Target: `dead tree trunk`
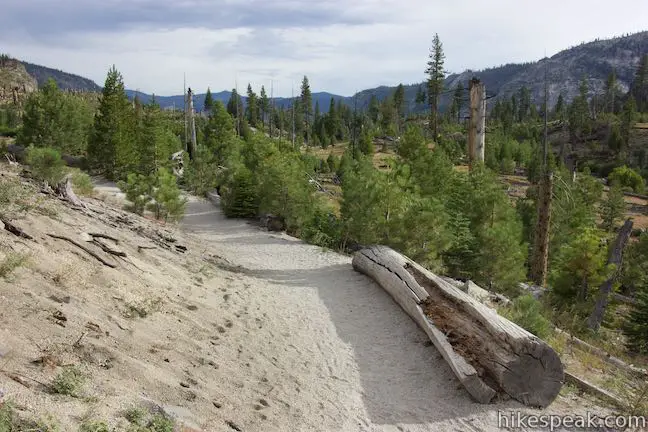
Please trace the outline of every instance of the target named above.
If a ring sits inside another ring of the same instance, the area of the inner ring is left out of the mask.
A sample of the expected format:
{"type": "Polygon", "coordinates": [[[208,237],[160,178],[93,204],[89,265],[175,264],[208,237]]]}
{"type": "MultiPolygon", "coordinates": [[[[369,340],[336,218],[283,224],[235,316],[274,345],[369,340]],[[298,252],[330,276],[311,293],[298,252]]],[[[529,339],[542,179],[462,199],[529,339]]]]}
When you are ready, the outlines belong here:
{"type": "Polygon", "coordinates": [[[468,152],[469,162],[471,167],[477,162],[483,162],[485,150],[485,131],[486,105],[485,88],[484,84],[477,79],[472,79],[469,84],[470,94],[470,116],[468,140],[468,152]]]}
{"type": "Polygon", "coordinates": [[[520,327],[500,316],[496,312],[406,257],[384,246],[372,246],[356,253],[353,259],[354,269],[371,277],[393,297],[396,301],[428,335],[465,388],[476,401],[487,404],[499,393],[505,393],[527,405],[545,407],[553,401],[561,388],[564,377],[562,363],[555,351],[544,342],[520,327]]]}
{"type": "Polygon", "coordinates": [[[69,202],[73,205],[77,207],[86,208],[86,206],[76,195],[73,190],[71,186],[70,178],[68,175],[63,181],[56,186],[56,191],[61,198],[69,202]]]}
{"type": "Polygon", "coordinates": [[[624,250],[632,232],[633,222],[631,219],[627,219],[618,234],[609,255],[608,264],[614,264],[616,267],[613,273],[600,287],[599,294],[591,314],[588,320],[588,327],[597,332],[603,320],[604,314],[609,301],[609,296],[612,291],[614,283],[619,275],[622,263],[624,250]]]}
{"type": "Polygon", "coordinates": [[[546,287],[547,272],[549,249],[549,234],[551,214],[551,204],[553,188],[553,176],[551,172],[544,174],[540,185],[537,208],[537,220],[531,266],[531,278],[536,285],[542,287],[546,287]]]}

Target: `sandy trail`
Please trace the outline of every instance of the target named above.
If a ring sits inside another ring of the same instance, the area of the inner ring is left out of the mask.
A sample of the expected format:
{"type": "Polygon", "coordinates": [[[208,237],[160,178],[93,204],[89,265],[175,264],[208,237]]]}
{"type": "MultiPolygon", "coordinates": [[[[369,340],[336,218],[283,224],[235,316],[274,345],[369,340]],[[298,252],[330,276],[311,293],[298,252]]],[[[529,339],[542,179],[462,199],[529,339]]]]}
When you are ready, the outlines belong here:
{"type": "MultiPolygon", "coordinates": [[[[171,364],[179,364],[183,357],[208,354],[218,367],[194,372],[204,399],[218,402],[215,410],[211,403],[186,405],[191,410],[183,415],[206,431],[236,431],[228,422],[230,418],[241,431],[349,431],[413,432],[426,431],[493,431],[498,430],[498,410],[534,412],[514,402],[486,406],[472,402],[427,337],[387,294],[371,280],[353,270],[350,257],[324,250],[283,234],[268,233],[242,220],[225,219],[218,206],[206,200],[191,198],[182,225],[183,230],[197,237],[203,255],[216,255],[242,267],[236,273],[223,273],[206,282],[204,290],[197,288],[183,300],[200,306],[193,316],[191,331],[177,329],[177,360],[172,358],[171,364]]],[[[545,413],[577,412],[585,409],[581,398],[561,396],[545,413]]],[[[100,192],[116,195],[119,190],[108,184],[99,185],[100,192]]]]}
{"type": "MultiPolygon", "coordinates": [[[[268,340],[267,345],[280,354],[276,372],[280,381],[274,395],[290,404],[290,412],[299,414],[299,418],[284,417],[286,430],[369,431],[462,431],[497,430],[497,407],[473,404],[458,383],[451,371],[426,336],[387,294],[371,280],[351,269],[351,257],[326,251],[283,234],[272,234],[251,226],[244,221],[226,219],[217,207],[206,201],[191,200],[183,227],[208,241],[219,254],[244,267],[254,279],[250,296],[261,296],[260,303],[267,313],[265,324],[280,339],[268,340]]],[[[519,404],[510,403],[498,409],[519,409],[519,404]]]]}

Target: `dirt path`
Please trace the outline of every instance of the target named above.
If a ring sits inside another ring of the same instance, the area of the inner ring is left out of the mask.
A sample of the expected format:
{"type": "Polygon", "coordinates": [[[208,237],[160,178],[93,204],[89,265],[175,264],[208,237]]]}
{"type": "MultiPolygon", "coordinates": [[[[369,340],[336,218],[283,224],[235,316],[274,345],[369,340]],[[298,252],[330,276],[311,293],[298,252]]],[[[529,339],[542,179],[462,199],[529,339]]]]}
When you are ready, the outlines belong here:
{"type": "MultiPolygon", "coordinates": [[[[171,358],[171,365],[183,364],[184,359],[207,352],[215,367],[204,369],[192,359],[193,375],[200,384],[200,400],[213,401],[214,405],[201,403],[184,404],[178,415],[206,431],[331,431],[351,432],[358,431],[454,431],[498,431],[498,409],[507,412],[523,408],[514,401],[486,406],[473,403],[426,336],[386,293],[368,278],[354,271],[349,257],[306,244],[287,235],[268,233],[241,220],[226,219],[218,207],[205,200],[192,198],[181,226],[184,231],[195,234],[204,254],[219,256],[240,268],[233,273],[224,273],[206,279],[204,289],[196,286],[183,301],[198,305],[190,322],[184,317],[182,326],[172,331],[177,359],[171,358]]],[[[545,413],[577,412],[586,409],[581,398],[561,396],[545,413]]],[[[109,185],[101,185],[100,192],[114,194],[116,190],[109,185]]],[[[159,328],[160,335],[171,330],[159,328]]]]}

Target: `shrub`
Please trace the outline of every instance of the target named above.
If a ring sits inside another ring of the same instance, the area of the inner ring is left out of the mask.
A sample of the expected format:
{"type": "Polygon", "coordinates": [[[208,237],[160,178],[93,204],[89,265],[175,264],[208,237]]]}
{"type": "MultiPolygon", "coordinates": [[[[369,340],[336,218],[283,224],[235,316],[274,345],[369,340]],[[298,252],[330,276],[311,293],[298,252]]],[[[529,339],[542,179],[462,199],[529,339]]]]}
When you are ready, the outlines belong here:
{"type": "Polygon", "coordinates": [[[51,389],[53,393],[77,397],[85,382],[86,376],[75,366],[68,366],[63,369],[54,379],[51,385],[51,389]]]}
{"type": "Polygon", "coordinates": [[[640,194],[644,192],[645,188],[645,181],[638,172],[624,165],[620,167],[615,168],[608,177],[609,184],[617,183],[623,187],[628,188],[635,192],[640,194]]]}
{"type": "Polygon", "coordinates": [[[29,255],[25,254],[10,252],[6,256],[0,263],[0,277],[5,278],[11,274],[15,269],[24,265],[29,259],[29,255]]]}
{"type": "Polygon", "coordinates": [[[79,432],[111,432],[111,430],[105,422],[101,421],[87,421],[80,425],[79,432]]]}
{"type": "Polygon", "coordinates": [[[185,210],[187,201],[181,196],[181,192],[177,185],[176,177],[166,169],[161,167],[158,171],[153,189],[151,195],[154,201],[153,203],[149,204],[149,208],[154,212],[157,219],[177,221],[183,217],[185,210]]]}
{"type": "Polygon", "coordinates": [[[55,185],[61,182],[65,176],[65,164],[61,157],[60,153],[54,149],[50,148],[41,148],[29,147],[27,154],[27,163],[31,168],[33,176],[39,180],[43,181],[50,185],[55,185]]]}
{"type": "Polygon", "coordinates": [[[237,167],[225,183],[223,188],[222,199],[223,211],[226,216],[230,218],[244,218],[257,216],[258,208],[258,197],[256,191],[256,187],[252,173],[246,167],[237,167]]]}
{"type": "Polygon", "coordinates": [[[544,339],[551,335],[553,331],[553,325],[543,314],[543,305],[530,294],[526,294],[518,297],[508,306],[501,311],[502,315],[538,337],[544,339]]]}
{"type": "Polygon", "coordinates": [[[126,194],[126,198],[132,203],[132,210],[134,213],[142,215],[147,205],[151,200],[151,191],[152,187],[150,178],[140,174],[132,173],[127,175],[127,182],[121,181],[118,182],[118,187],[126,194]]]}
{"type": "Polygon", "coordinates": [[[94,196],[94,186],[91,179],[89,175],[81,171],[74,171],[71,177],[73,188],[76,193],[80,195],[87,196],[94,196]]]}

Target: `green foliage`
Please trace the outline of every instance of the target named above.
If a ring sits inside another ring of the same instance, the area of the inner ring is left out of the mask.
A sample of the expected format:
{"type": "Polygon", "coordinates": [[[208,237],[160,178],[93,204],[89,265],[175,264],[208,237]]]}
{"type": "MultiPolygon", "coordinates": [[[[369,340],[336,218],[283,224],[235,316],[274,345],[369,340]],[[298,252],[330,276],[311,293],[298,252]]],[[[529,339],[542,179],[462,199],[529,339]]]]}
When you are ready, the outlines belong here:
{"type": "Polygon", "coordinates": [[[126,95],[122,76],[113,66],[109,71],[105,82],[98,110],[95,116],[93,128],[88,147],[88,159],[90,167],[105,175],[108,179],[125,179],[128,173],[136,172],[139,165],[138,152],[135,145],[135,118],[132,105],[126,95]]]}
{"type": "Polygon", "coordinates": [[[119,181],[118,186],[122,192],[126,193],[126,197],[132,204],[132,211],[137,214],[142,215],[147,205],[151,201],[152,187],[152,180],[149,176],[145,176],[141,174],[129,173],[126,181],[119,181]]]}
{"type": "Polygon", "coordinates": [[[13,432],[17,429],[14,428],[15,416],[13,406],[9,402],[5,402],[0,405],[0,432],[13,432]]]}
{"type": "Polygon", "coordinates": [[[86,196],[94,196],[94,186],[90,177],[88,174],[78,170],[72,171],[71,180],[74,191],[79,195],[86,196]]]}
{"type": "Polygon", "coordinates": [[[508,306],[498,311],[505,317],[541,339],[545,339],[553,333],[553,326],[549,319],[544,314],[543,305],[530,294],[526,294],[518,297],[508,306]]]}
{"type": "Polygon", "coordinates": [[[623,191],[620,185],[616,182],[611,185],[608,193],[607,198],[601,205],[601,215],[603,222],[603,227],[607,232],[612,232],[618,221],[619,221],[624,217],[626,205],[625,204],[623,191]]]}
{"type": "Polygon", "coordinates": [[[86,380],[85,374],[76,366],[67,366],[56,376],[50,386],[51,392],[74,397],[78,397],[86,380]]]}
{"type": "Polygon", "coordinates": [[[129,422],[130,426],[127,430],[127,432],[173,432],[175,429],[175,424],[173,420],[161,414],[152,414],[141,408],[137,407],[132,407],[125,411],[124,416],[129,422]]]}
{"type": "Polygon", "coordinates": [[[27,263],[29,259],[29,255],[24,253],[9,252],[0,262],[0,278],[7,278],[16,269],[23,266],[27,263]]]}
{"type": "Polygon", "coordinates": [[[610,184],[618,183],[621,187],[630,189],[636,193],[643,193],[645,190],[645,181],[638,172],[624,165],[623,166],[615,168],[608,177],[610,184]]]}
{"type": "Polygon", "coordinates": [[[624,262],[622,270],[622,285],[632,292],[637,292],[643,287],[648,286],[648,233],[644,232],[636,242],[631,242],[627,247],[624,256],[624,262]]]}
{"type": "Polygon", "coordinates": [[[30,147],[27,152],[27,158],[26,162],[30,166],[33,176],[39,180],[45,182],[50,185],[55,186],[63,180],[65,176],[65,164],[61,157],[60,153],[56,150],[51,148],[42,148],[30,147]]]}
{"type": "Polygon", "coordinates": [[[215,154],[210,150],[203,146],[199,147],[196,155],[192,161],[189,161],[188,157],[185,158],[184,165],[183,181],[192,193],[202,196],[211,191],[218,185],[218,165],[215,154]]]}
{"type": "Polygon", "coordinates": [[[101,421],[91,420],[93,421],[86,421],[80,425],[79,432],[113,432],[105,422],[101,421]]]}
{"type": "Polygon", "coordinates": [[[163,219],[166,221],[178,221],[183,217],[186,207],[187,200],[181,196],[181,192],[178,187],[176,177],[165,168],[160,168],[157,172],[153,186],[150,192],[150,196],[154,202],[148,204],[149,209],[154,213],[156,219],[163,219]]]}
{"type": "Polygon", "coordinates": [[[137,140],[137,157],[139,164],[136,171],[144,175],[149,175],[156,172],[161,168],[170,168],[170,160],[172,154],[180,149],[180,142],[177,136],[172,132],[163,115],[158,105],[153,101],[148,105],[142,108],[142,112],[139,116],[141,121],[137,118],[136,134],[137,140]]]}
{"type": "Polygon", "coordinates": [[[431,120],[430,124],[433,138],[436,142],[438,135],[439,111],[439,103],[441,94],[443,90],[444,81],[446,72],[444,68],[445,55],[443,51],[443,46],[438,35],[439,34],[435,34],[429,56],[429,60],[427,63],[427,68],[425,72],[428,76],[427,84],[428,90],[428,101],[431,111],[431,120]]]}
{"type": "Polygon", "coordinates": [[[221,193],[221,201],[224,214],[228,217],[233,218],[249,218],[257,216],[259,204],[258,203],[259,199],[257,193],[255,180],[253,174],[248,168],[241,164],[228,167],[225,180],[222,184],[221,193]]]}
{"type": "Polygon", "coordinates": [[[23,125],[17,136],[17,144],[24,146],[49,147],[53,148],[64,154],[81,155],[85,153],[88,138],[92,124],[92,109],[83,98],[60,91],[54,80],[50,79],[39,91],[31,94],[26,102],[23,117],[23,125]]]}
{"type": "Polygon", "coordinates": [[[609,276],[613,268],[607,264],[607,250],[601,243],[604,234],[593,228],[585,228],[574,237],[569,237],[568,243],[564,244],[557,256],[550,275],[550,285],[552,289],[552,296],[559,307],[575,302],[584,302],[592,300],[601,283],[609,276]]]}
{"type": "Polygon", "coordinates": [[[624,328],[624,332],[627,338],[627,346],[631,351],[642,354],[648,354],[648,284],[644,284],[639,290],[636,295],[637,303],[633,306],[627,322],[624,328]]]}

